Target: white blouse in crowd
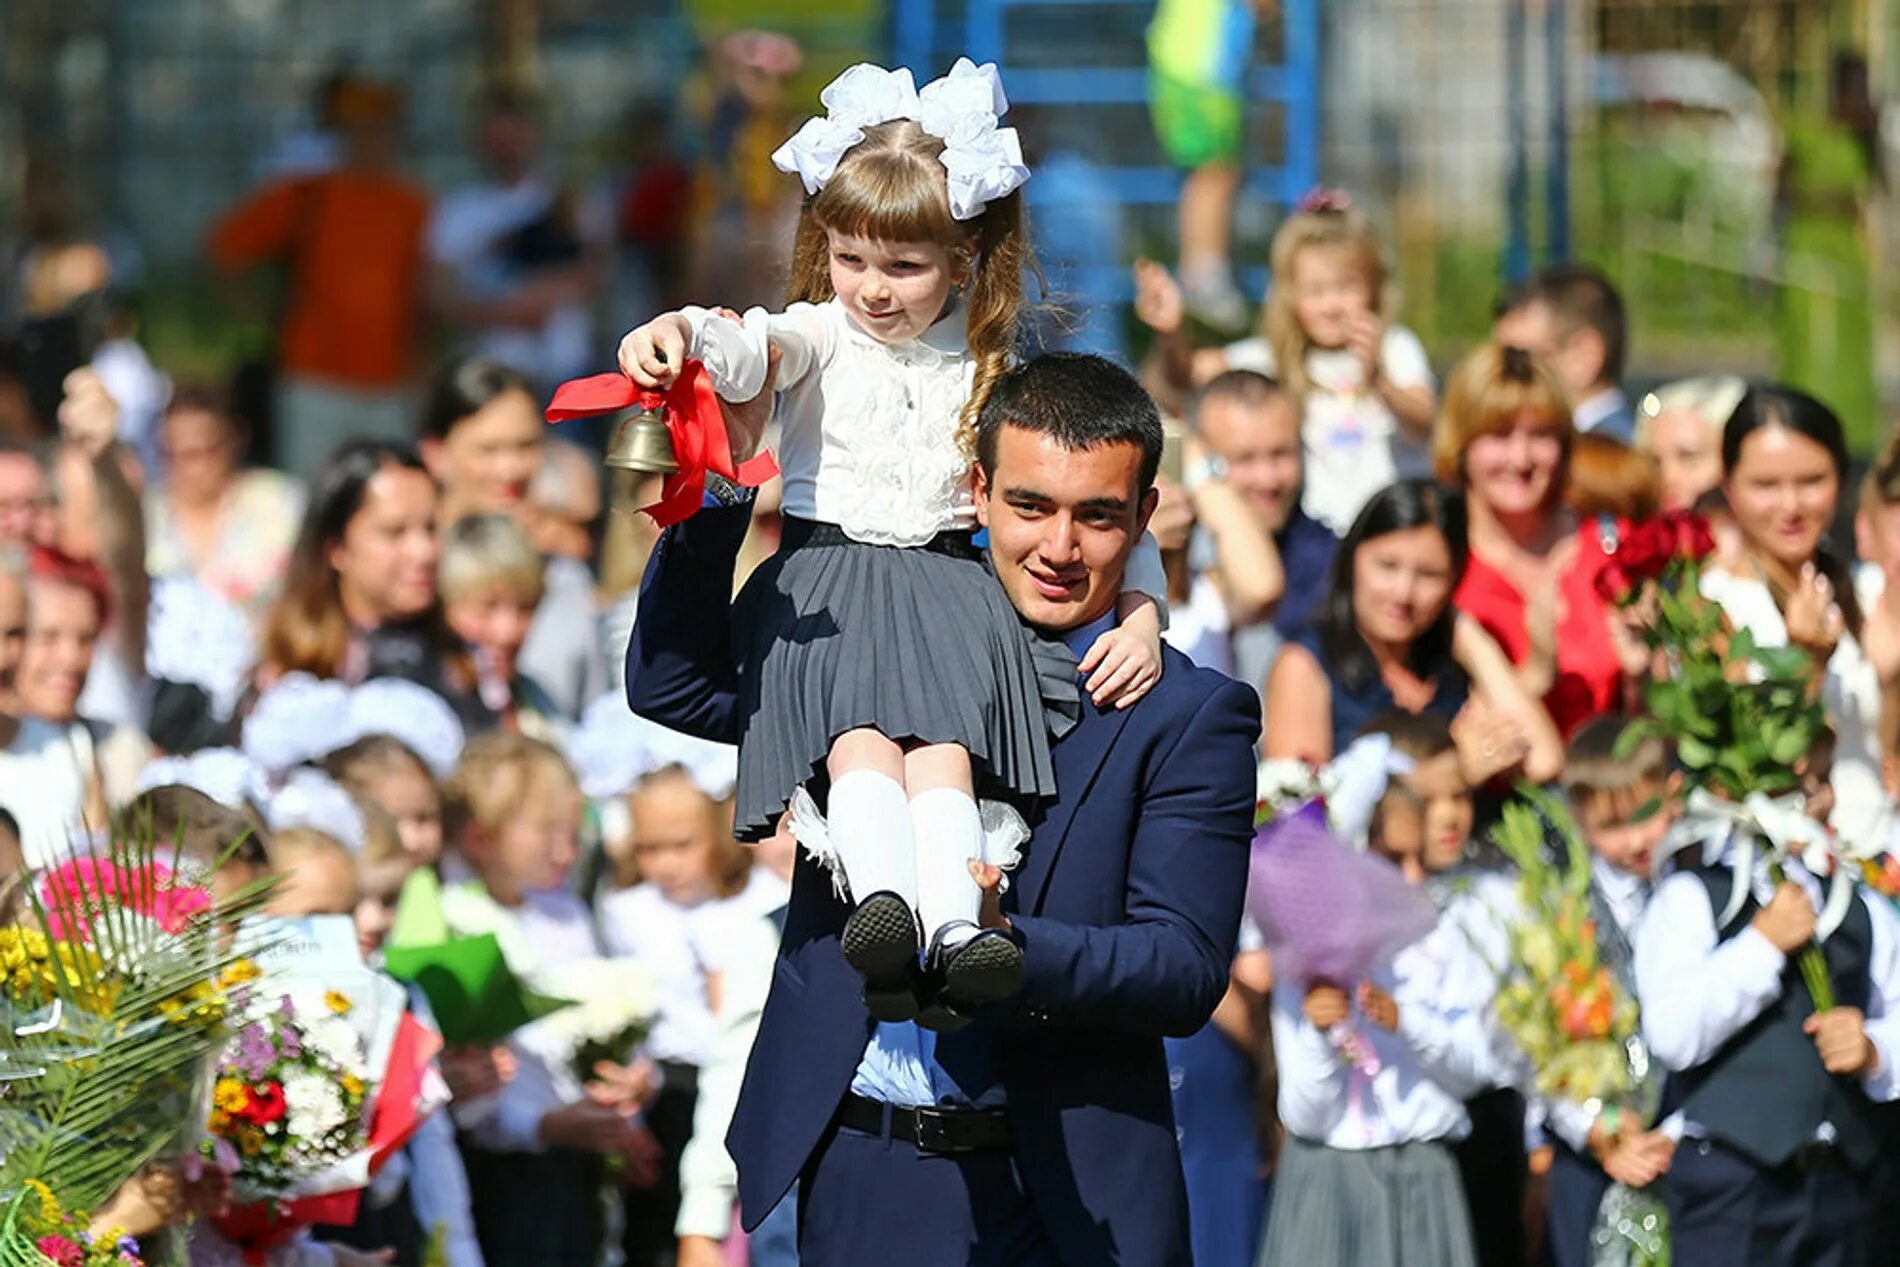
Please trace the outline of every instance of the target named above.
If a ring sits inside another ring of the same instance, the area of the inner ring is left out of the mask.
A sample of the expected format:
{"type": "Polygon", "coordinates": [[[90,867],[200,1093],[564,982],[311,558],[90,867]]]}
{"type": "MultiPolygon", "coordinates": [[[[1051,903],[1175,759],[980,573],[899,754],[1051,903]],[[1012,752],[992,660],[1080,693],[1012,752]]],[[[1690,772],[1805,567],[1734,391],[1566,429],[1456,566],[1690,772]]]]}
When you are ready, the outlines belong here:
{"type": "Polygon", "coordinates": [[[1303,1016],[1303,989],[1275,990],[1271,1014],[1274,1048],[1280,1071],[1279,1114],[1287,1130],[1307,1142],[1352,1152],[1414,1142],[1460,1140],[1470,1133],[1464,1100],[1512,1080],[1488,1017],[1497,976],[1473,942],[1473,927],[1449,912],[1434,929],[1369,978],[1397,1002],[1400,1018],[1397,1033],[1381,1030],[1354,1008],[1347,1023],[1375,1056],[1372,1062],[1351,1063],[1303,1016]]]}
{"type": "Polygon", "coordinates": [[[609,954],[633,957],[654,976],[659,1012],[646,1040],[644,1052],[653,1059],[701,1066],[711,1053],[720,1027],[710,1004],[709,977],[725,972],[745,929],[784,901],[783,881],[757,867],[745,890],[731,897],[683,907],[669,900],[655,884],[644,883],[610,893],[600,901],[601,934],[609,954]]]}
{"type": "MultiPolygon", "coordinates": [[[[784,515],[834,524],[855,542],[915,548],[946,531],[969,532],[977,527],[971,462],[958,441],[963,407],[969,398],[976,364],[967,347],[967,316],[960,306],[950,311],[919,338],[899,344],[882,344],[855,325],[836,298],[821,304],[796,303],[778,315],[757,307],[747,312],[742,326],[700,307],[681,309],[694,334],[688,355],[702,362],[717,393],[726,400],[749,401],[763,389],[771,345],[782,350],[775,386],[784,515]]],[[[1161,598],[1167,593],[1158,550],[1146,535],[1130,561],[1123,588],[1161,598]]]]}
{"type": "MultiPolygon", "coordinates": [[[[1707,1063],[1727,1041],[1749,1024],[1781,993],[1786,956],[1752,925],[1725,942],[1720,941],[1706,885],[1692,873],[1675,872],[1658,883],[1637,932],[1634,949],[1636,990],[1639,999],[1663,999],[1668,1005],[1642,1008],[1641,1031],[1653,1057],[1664,1067],[1678,1072],[1707,1063]]],[[[1885,898],[1872,897],[1862,888],[1858,893],[1871,919],[1870,988],[1864,1026],[1878,1053],[1877,1072],[1861,1081],[1864,1091],[1877,1103],[1900,1098],[1894,1060],[1900,1056],[1900,918],[1885,898]]],[[[1819,908],[1825,897],[1821,885],[1793,858],[1783,864],[1787,879],[1801,885],[1819,908]]],[[[1766,857],[1758,857],[1752,881],[1753,897],[1766,905],[1775,889],[1766,857]]],[[[1694,1123],[1685,1123],[1681,1133],[1699,1135],[1694,1123]]],[[[1730,866],[1726,849],[1719,865],[1730,866]]]]}
{"type": "MultiPolygon", "coordinates": [[[[563,890],[529,893],[518,907],[504,907],[473,886],[451,885],[444,889],[444,913],[452,930],[465,936],[493,932],[511,969],[536,990],[560,998],[561,966],[601,957],[588,909],[576,896],[563,890]]],[[[455,1107],[456,1119],[477,1146],[500,1152],[540,1152],[540,1122],[548,1113],[580,1100],[586,1092],[571,1066],[572,1053],[544,1019],[527,1024],[509,1037],[508,1044],[517,1058],[517,1076],[495,1095],[455,1107]]]]}
{"type": "MultiPolygon", "coordinates": [[[[1881,689],[1878,674],[1853,635],[1844,630],[1826,667],[1822,685],[1822,700],[1827,718],[1836,733],[1836,745],[1831,782],[1837,800],[1829,823],[1844,839],[1857,843],[1885,842],[1892,811],[1882,783],[1880,743],[1881,689]]],[[[1748,629],[1761,647],[1786,647],[1789,641],[1785,620],[1765,582],[1711,568],[1701,573],[1701,593],[1718,604],[1736,630],[1748,629]]],[[[1870,596],[1864,580],[1857,585],[1864,606],[1878,596],[1878,584],[1870,596]]]]}
{"type": "MultiPolygon", "coordinates": [[[[1366,377],[1358,359],[1348,349],[1311,348],[1305,358],[1305,372],[1311,388],[1305,396],[1302,428],[1305,468],[1302,508],[1343,537],[1368,499],[1397,479],[1431,475],[1429,442],[1409,436],[1366,377]]],[[[1404,326],[1388,325],[1380,347],[1380,371],[1387,383],[1401,389],[1435,386],[1425,348],[1416,335],[1404,326]]],[[[1225,346],[1226,365],[1275,377],[1277,368],[1273,350],[1264,338],[1254,337],[1225,346]]]]}
{"type": "Polygon", "coordinates": [[[1234,656],[1230,635],[1232,622],[1226,602],[1218,587],[1207,573],[1203,572],[1195,577],[1186,603],[1173,609],[1165,641],[1200,667],[1213,669],[1231,677],[1235,674],[1234,656]]]}
{"type": "Polygon", "coordinates": [[[49,867],[69,858],[90,833],[85,818],[87,787],[95,775],[96,763],[91,730],[82,719],[63,726],[33,718],[21,719],[16,737],[0,755],[0,806],[12,814],[18,825],[25,864],[34,869],[49,867]]]}

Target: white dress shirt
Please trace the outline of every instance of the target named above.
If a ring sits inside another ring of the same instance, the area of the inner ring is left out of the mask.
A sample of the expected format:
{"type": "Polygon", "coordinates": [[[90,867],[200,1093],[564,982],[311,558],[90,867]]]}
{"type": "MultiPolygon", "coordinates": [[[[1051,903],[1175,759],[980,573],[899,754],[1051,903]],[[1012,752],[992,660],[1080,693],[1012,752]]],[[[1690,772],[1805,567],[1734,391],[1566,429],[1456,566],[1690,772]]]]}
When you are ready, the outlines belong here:
{"type": "MultiPolygon", "coordinates": [[[[1642,1011],[1641,1031],[1653,1057],[1669,1070],[1680,1071],[1703,1065],[1780,995],[1786,956],[1752,925],[1720,943],[1707,888],[1695,875],[1678,871],[1658,884],[1635,938],[1635,970],[1638,998],[1651,1001],[1642,1011]]],[[[1900,926],[1889,903],[1860,893],[1872,926],[1866,1031],[1877,1051],[1877,1069],[1862,1079],[1864,1092],[1878,1103],[1900,1098],[1900,1081],[1894,1077],[1893,1055],[1900,1051],[1900,926]]],[[[1821,885],[1792,859],[1785,864],[1787,879],[1801,885],[1818,905],[1823,899],[1821,885]]],[[[1753,879],[1753,895],[1764,905],[1774,894],[1766,862],[1760,861],[1753,879]]],[[[1697,1135],[1694,1123],[1684,1123],[1682,1134],[1697,1135]]]]}

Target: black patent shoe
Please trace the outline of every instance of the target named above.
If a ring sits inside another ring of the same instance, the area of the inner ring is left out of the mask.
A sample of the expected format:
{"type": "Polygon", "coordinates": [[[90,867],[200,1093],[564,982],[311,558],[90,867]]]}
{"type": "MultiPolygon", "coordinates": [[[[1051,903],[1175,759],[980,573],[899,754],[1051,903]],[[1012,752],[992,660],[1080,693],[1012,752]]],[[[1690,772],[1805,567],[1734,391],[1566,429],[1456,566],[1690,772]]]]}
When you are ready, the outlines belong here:
{"type": "Polygon", "coordinates": [[[843,957],[864,980],[864,1002],[875,1020],[892,1023],[914,1020],[921,1006],[918,961],[922,933],[910,903],[891,891],[882,891],[869,895],[849,916],[842,934],[843,957]]]}
{"type": "Polygon", "coordinates": [[[938,1001],[952,1013],[966,1017],[985,1005],[1000,1002],[1017,994],[1025,982],[1025,964],[1020,942],[1009,932],[993,928],[980,931],[955,946],[946,945],[943,935],[947,927],[935,936],[928,958],[938,1001]]]}

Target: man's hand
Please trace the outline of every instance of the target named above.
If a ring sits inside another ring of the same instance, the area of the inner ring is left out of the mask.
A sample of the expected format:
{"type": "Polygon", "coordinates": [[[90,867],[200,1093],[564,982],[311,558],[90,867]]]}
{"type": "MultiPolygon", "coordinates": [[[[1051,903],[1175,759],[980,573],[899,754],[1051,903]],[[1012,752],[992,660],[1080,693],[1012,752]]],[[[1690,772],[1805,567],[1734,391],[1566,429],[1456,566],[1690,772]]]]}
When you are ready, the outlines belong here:
{"type": "Polygon", "coordinates": [[[1830,1074],[1854,1076],[1862,1076],[1878,1071],[1879,1052],[1866,1033],[1863,1013],[1856,1008],[1839,1007],[1807,1017],[1803,1030],[1812,1037],[1825,1067],[1830,1074]]]}
{"type": "Polygon", "coordinates": [[[1816,914],[1812,901],[1801,887],[1785,880],[1776,890],[1770,902],[1758,912],[1751,925],[1786,956],[1811,941],[1815,932],[1816,914]]]}
{"type": "Polygon", "coordinates": [[[1338,987],[1317,982],[1308,988],[1303,1003],[1303,1012],[1309,1022],[1317,1029],[1324,1032],[1344,1021],[1349,1011],[1348,999],[1344,991],[1338,987]]]}

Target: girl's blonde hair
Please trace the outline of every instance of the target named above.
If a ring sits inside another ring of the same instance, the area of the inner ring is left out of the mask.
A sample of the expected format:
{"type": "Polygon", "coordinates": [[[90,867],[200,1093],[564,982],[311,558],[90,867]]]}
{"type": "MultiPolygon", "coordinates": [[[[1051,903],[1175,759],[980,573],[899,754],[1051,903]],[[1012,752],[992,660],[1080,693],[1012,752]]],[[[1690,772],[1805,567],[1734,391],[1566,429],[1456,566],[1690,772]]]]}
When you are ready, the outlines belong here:
{"type": "Polygon", "coordinates": [[[1553,495],[1562,496],[1575,436],[1569,400],[1549,365],[1525,350],[1492,342],[1481,346],[1458,365],[1447,383],[1442,413],[1433,435],[1435,475],[1445,483],[1463,488],[1465,454],[1475,439],[1510,431],[1527,412],[1559,437],[1564,451],[1553,495]]]}
{"type": "Polygon", "coordinates": [[[896,120],[863,129],[865,138],[847,152],[824,187],[804,201],[794,245],[790,302],[826,303],[834,297],[827,230],[893,243],[930,242],[946,247],[969,269],[964,288],[969,350],[976,364],[971,394],[963,410],[958,442],[973,456],[976,417],[1015,353],[1025,271],[1034,267],[1020,190],[990,202],[979,216],[961,222],[951,215],[946,173],[941,158],[945,143],[911,120],[896,120]]]}
{"type": "Polygon", "coordinates": [[[1272,351],[1277,381],[1302,398],[1312,387],[1304,364],[1312,342],[1298,321],[1293,280],[1295,262],[1302,250],[1329,249],[1346,253],[1363,274],[1374,311],[1388,317],[1393,305],[1381,240],[1369,219],[1357,207],[1347,206],[1337,209],[1297,210],[1283,222],[1272,241],[1270,264],[1272,280],[1263,313],[1261,333],[1272,351]]]}
{"type": "Polygon", "coordinates": [[[272,871],[279,874],[289,873],[300,865],[318,858],[326,858],[345,866],[354,878],[357,874],[357,857],[334,836],[316,827],[300,825],[283,829],[273,834],[268,851],[269,863],[272,871]]]}
{"type": "Polygon", "coordinates": [[[496,730],[478,735],[467,744],[456,770],[442,788],[444,839],[459,844],[471,831],[485,839],[493,838],[535,796],[554,792],[580,796],[579,782],[561,752],[547,743],[512,732],[496,730]]]}

